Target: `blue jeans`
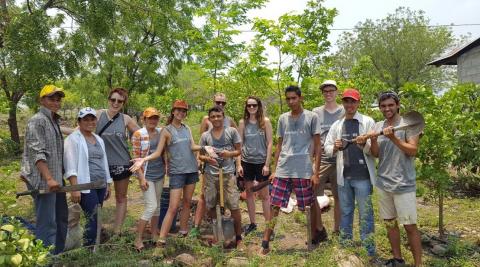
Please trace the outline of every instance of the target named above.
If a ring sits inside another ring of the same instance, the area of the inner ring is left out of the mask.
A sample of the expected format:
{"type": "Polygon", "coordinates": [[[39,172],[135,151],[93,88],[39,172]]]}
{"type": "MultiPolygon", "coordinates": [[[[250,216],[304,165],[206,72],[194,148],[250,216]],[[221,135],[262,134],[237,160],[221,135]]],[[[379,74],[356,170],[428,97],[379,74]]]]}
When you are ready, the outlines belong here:
{"type": "Polygon", "coordinates": [[[352,230],[355,206],[355,199],[358,206],[359,213],[360,235],[363,245],[367,250],[368,254],[372,257],[375,253],[375,246],[373,237],[374,229],[374,221],[373,208],[371,198],[373,187],[369,179],[358,180],[350,179],[344,179],[344,186],[338,186],[338,191],[340,203],[341,213],[340,228],[342,241],[352,240],[353,236],[352,230]]]}
{"type": "Polygon", "coordinates": [[[36,221],[36,229],[35,234],[38,239],[42,240],[44,245],[47,246],[54,245],[53,254],[60,254],[64,249],[68,226],[68,208],[65,193],[49,193],[47,194],[38,194],[32,198],[34,198],[36,221]]]}
{"type": "Polygon", "coordinates": [[[95,243],[97,231],[97,213],[96,209],[97,205],[102,205],[103,203],[106,191],[106,187],[101,189],[96,189],[90,190],[90,193],[81,193],[80,205],[85,214],[86,220],[85,230],[84,235],[84,246],[94,245],[95,243]]]}

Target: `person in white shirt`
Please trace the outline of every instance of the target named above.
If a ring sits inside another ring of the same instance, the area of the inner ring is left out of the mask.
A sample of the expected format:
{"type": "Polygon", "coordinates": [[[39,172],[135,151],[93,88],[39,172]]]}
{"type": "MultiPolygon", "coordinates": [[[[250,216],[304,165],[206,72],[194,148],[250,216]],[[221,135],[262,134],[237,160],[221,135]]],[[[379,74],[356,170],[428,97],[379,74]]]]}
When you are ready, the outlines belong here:
{"type": "Polygon", "coordinates": [[[110,195],[110,186],[112,179],[110,176],[104,142],[99,136],[94,133],[97,121],[96,111],[88,106],[80,110],[77,117],[78,125],[78,129],[68,136],[64,142],[64,161],[65,177],[69,180],[72,185],[92,182],[101,180],[105,182],[105,187],[97,189],[78,191],[71,192],[71,201],[75,203],[79,203],[85,213],[86,219],[86,230],[84,234],[84,245],[89,246],[95,243],[97,231],[97,218],[98,214],[96,210],[110,195]]]}
{"type": "Polygon", "coordinates": [[[359,92],[355,89],[349,88],[344,91],[342,97],[342,101],[345,111],[345,117],[335,122],[331,127],[327,136],[325,144],[325,152],[327,157],[336,156],[337,181],[341,212],[340,227],[340,239],[343,244],[351,244],[353,237],[352,229],[355,206],[358,205],[360,221],[360,237],[364,246],[367,251],[369,256],[375,256],[375,246],[373,238],[374,226],[374,218],[371,197],[373,190],[373,184],[375,184],[375,170],[374,159],[370,152],[370,143],[367,133],[371,131],[375,124],[373,119],[358,112],[361,97],[359,92]]]}

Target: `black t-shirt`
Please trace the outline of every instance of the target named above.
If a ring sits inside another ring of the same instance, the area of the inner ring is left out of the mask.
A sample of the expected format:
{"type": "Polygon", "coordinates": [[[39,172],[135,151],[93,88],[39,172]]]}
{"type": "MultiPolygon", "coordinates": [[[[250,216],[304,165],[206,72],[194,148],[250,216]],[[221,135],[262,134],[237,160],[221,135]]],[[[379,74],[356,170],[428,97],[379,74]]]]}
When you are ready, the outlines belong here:
{"type": "MultiPolygon", "coordinates": [[[[357,180],[364,179],[370,179],[369,174],[364,155],[362,149],[358,146],[354,144],[350,144],[343,152],[344,167],[343,174],[345,179],[353,179],[357,180]]],[[[359,121],[355,119],[352,119],[344,121],[342,132],[342,138],[349,140],[351,140],[359,136],[359,121]]]]}

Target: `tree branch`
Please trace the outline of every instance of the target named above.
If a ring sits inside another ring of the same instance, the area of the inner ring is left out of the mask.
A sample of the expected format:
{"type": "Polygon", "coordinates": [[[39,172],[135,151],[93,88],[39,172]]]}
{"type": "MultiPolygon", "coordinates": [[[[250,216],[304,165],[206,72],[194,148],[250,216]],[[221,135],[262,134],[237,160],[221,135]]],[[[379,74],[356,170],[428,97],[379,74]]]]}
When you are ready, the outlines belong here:
{"type": "Polygon", "coordinates": [[[26,1],[28,10],[30,14],[32,14],[32,10],[30,5],[30,1],[28,0],[26,1]]]}

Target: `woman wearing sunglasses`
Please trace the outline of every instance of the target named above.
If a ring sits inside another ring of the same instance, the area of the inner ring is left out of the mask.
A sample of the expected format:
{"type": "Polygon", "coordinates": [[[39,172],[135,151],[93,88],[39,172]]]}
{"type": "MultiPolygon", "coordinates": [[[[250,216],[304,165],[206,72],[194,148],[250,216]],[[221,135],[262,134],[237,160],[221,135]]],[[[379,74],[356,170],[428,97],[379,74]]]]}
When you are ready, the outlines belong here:
{"type": "MultiPolygon", "coordinates": [[[[257,228],[255,216],[255,201],[254,194],[251,189],[255,181],[260,182],[268,180],[270,173],[270,164],[272,148],[272,126],[270,120],[264,116],[262,103],[260,99],[254,96],[249,96],[245,103],[244,114],[239,123],[239,132],[242,139],[241,158],[241,164],[237,164],[237,173],[244,178],[247,195],[247,206],[250,220],[250,224],[245,231],[246,235],[253,231],[257,228]]],[[[266,221],[270,220],[270,201],[268,187],[264,187],[257,193],[262,201],[263,213],[266,221]]]]}
{"type": "Polygon", "coordinates": [[[103,139],[107,156],[110,174],[114,182],[116,205],[114,227],[114,234],[120,234],[123,223],[126,215],[127,207],[127,193],[130,174],[129,168],[131,159],[127,142],[128,137],[127,130],[131,133],[139,129],[138,124],[128,115],[121,112],[128,99],[128,94],[125,88],[115,88],[109,93],[108,100],[108,109],[104,109],[97,112],[98,123],[97,124],[96,133],[103,139]]]}
{"type": "Polygon", "coordinates": [[[130,169],[132,171],[137,171],[145,162],[153,160],[161,156],[165,147],[168,160],[168,170],[170,193],[169,208],[161,226],[159,238],[156,245],[162,247],[166,244],[166,238],[172,224],[181,200],[183,204],[182,211],[180,215],[180,229],[179,233],[183,236],[186,236],[188,232],[188,221],[190,213],[190,205],[196,182],[198,181],[198,167],[196,157],[193,151],[198,151],[201,147],[194,144],[190,128],[186,125],[182,123],[187,116],[188,106],[184,100],[176,100],[173,104],[170,115],[167,122],[167,125],[162,132],[160,138],[156,151],[146,157],[134,159],[135,163],[130,169]]]}

